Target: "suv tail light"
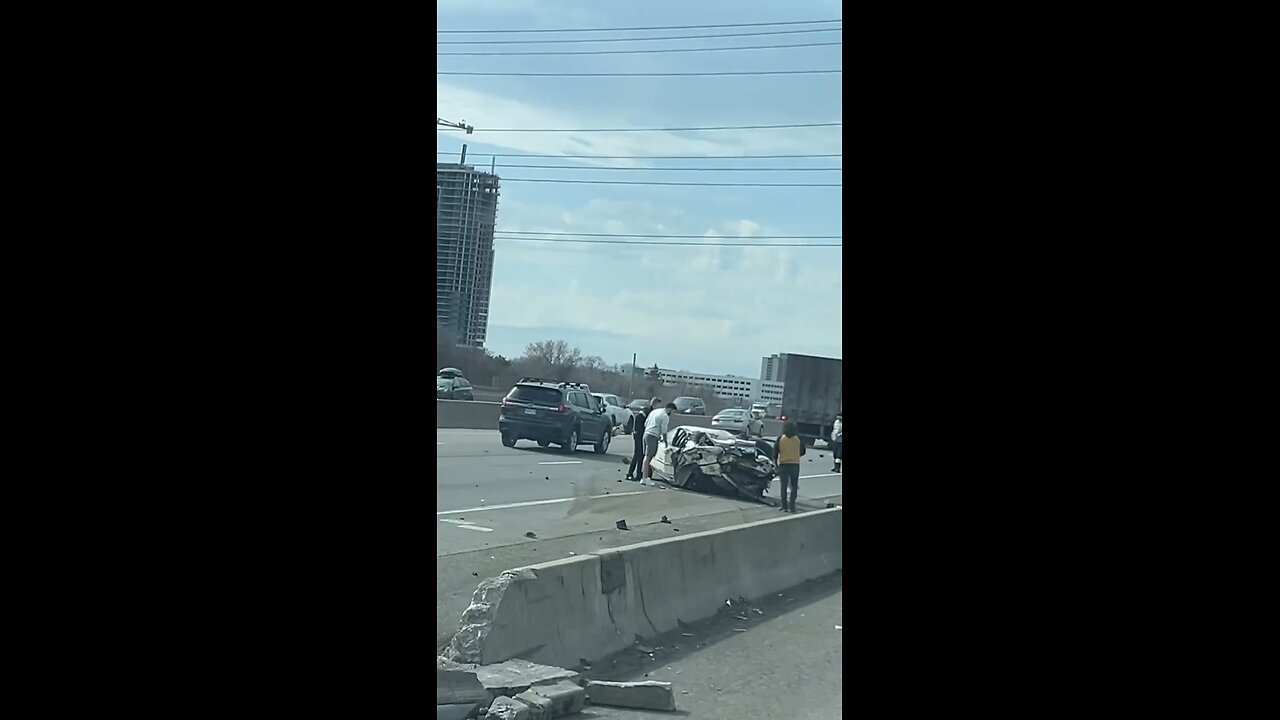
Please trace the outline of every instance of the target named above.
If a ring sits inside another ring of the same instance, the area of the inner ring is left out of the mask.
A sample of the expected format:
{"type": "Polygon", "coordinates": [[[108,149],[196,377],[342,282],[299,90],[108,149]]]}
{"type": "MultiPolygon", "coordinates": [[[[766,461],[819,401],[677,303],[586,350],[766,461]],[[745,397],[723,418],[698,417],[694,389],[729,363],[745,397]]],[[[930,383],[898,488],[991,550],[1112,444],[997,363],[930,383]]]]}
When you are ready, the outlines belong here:
{"type": "Polygon", "coordinates": [[[781,415],[780,418],[780,420],[785,421],[787,418],[787,416],[785,415],[781,415]]]}

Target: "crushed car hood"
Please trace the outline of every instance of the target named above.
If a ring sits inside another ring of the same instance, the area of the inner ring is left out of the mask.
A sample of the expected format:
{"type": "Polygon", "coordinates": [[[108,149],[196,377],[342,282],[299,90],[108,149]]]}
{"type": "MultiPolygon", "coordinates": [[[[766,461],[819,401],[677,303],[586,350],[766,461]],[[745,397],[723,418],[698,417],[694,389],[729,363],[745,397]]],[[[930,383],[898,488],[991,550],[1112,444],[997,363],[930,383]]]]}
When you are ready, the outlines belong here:
{"type": "Polygon", "coordinates": [[[763,494],[777,471],[772,459],[773,447],[769,441],[740,439],[724,431],[682,425],[668,432],[667,443],[671,450],[671,470],[667,482],[677,487],[740,497],[764,503],[763,494]]]}

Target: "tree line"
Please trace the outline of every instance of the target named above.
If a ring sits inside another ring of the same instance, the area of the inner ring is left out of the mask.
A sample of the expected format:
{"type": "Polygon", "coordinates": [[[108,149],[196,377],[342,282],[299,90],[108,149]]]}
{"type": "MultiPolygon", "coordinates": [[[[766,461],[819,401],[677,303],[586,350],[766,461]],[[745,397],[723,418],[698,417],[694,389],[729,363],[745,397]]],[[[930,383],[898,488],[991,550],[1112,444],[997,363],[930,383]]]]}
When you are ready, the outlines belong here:
{"type": "Polygon", "coordinates": [[[682,396],[702,398],[709,414],[734,406],[734,402],[716,398],[713,387],[687,384],[665,385],[658,375],[656,366],[646,369],[608,363],[598,356],[584,356],[579,348],[571,346],[564,340],[545,340],[528,344],[520,357],[509,359],[482,348],[457,345],[455,337],[445,328],[437,326],[437,370],[447,367],[457,368],[475,385],[503,388],[512,386],[523,377],[536,377],[548,380],[587,383],[593,392],[613,393],[625,399],[660,397],[667,401],[682,396]]]}

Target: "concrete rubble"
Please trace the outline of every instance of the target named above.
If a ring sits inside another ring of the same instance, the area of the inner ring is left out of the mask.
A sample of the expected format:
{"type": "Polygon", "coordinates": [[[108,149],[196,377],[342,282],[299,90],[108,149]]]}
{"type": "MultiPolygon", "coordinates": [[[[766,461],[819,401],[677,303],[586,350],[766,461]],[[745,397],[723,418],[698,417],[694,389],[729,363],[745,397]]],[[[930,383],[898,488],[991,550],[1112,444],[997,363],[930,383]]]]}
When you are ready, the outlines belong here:
{"type": "Polygon", "coordinates": [[[543,685],[532,687],[531,691],[548,699],[552,702],[553,718],[580,712],[585,706],[587,697],[585,689],[578,685],[568,681],[561,681],[553,685],[543,685]]]}
{"type": "Polygon", "coordinates": [[[481,663],[484,641],[491,628],[495,613],[503,595],[515,579],[537,579],[532,570],[507,570],[497,577],[481,581],[473,595],[472,601],[463,614],[458,631],[450,641],[443,653],[443,658],[460,663],[481,663]]]}
{"type": "Polygon", "coordinates": [[[480,686],[494,695],[512,697],[533,687],[568,681],[576,682],[579,678],[579,673],[553,666],[541,665],[520,659],[512,659],[501,663],[477,667],[473,670],[480,686]]]}
{"type": "Polygon", "coordinates": [[[529,720],[551,720],[555,717],[553,704],[551,700],[532,691],[528,690],[514,696],[514,699],[524,703],[529,708],[529,720]]]}
{"type": "Polygon", "coordinates": [[[486,718],[493,718],[499,720],[530,720],[528,706],[521,702],[508,697],[497,697],[490,706],[486,718]]]}
{"type": "Polygon", "coordinates": [[[437,719],[461,719],[469,716],[478,708],[488,706],[493,699],[493,695],[482,686],[473,672],[467,671],[437,669],[437,692],[436,697],[437,719]]]}
{"type": "Polygon", "coordinates": [[[587,695],[593,705],[599,705],[665,711],[676,711],[672,683],[656,681],[624,682],[589,681],[585,689],[587,695]]]}

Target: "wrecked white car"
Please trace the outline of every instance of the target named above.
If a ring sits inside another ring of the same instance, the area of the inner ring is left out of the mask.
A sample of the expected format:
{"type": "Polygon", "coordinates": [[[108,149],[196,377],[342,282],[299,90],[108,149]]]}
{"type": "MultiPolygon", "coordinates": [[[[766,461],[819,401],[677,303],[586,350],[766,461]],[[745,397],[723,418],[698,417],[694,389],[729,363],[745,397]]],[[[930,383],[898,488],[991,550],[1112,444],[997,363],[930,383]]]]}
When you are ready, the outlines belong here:
{"type": "Polygon", "coordinates": [[[764,503],[763,496],[776,472],[771,440],[745,440],[728,431],[694,426],[679,426],[668,430],[665,444],[661,444],[651,464],[654,478],[674,486],[697,491],[740,497],[764,503]]]}

